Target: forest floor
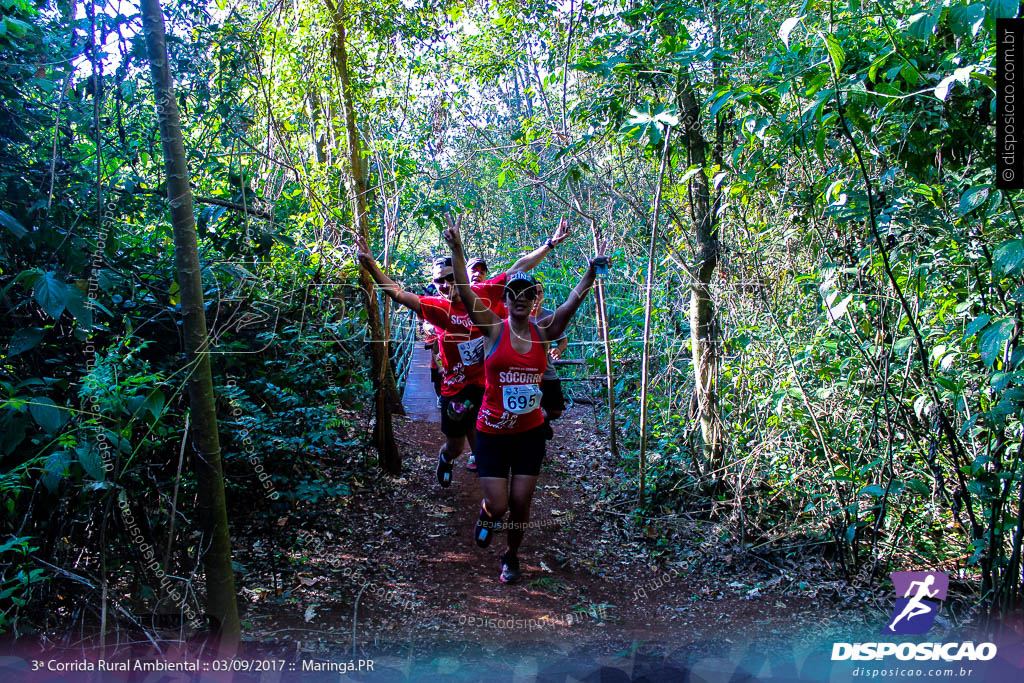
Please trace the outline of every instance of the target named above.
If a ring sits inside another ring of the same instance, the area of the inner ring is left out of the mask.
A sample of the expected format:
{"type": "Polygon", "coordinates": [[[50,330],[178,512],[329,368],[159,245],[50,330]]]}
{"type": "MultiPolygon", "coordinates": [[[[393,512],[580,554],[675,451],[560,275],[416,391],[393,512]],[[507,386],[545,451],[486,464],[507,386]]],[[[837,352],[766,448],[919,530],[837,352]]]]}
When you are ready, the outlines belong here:
{"type": "MultiPolygon", "coordinates": [[[[407,470],[397,480],[378,474],[350,480],[351,494],[276,520],[283,539],[276,544],[292,566],[267,581],[244,581],[246,637],[274,650],[308,658],[370,657],[407,675],[414,669],[441,673],[541,669],[560,658],[627,657],[635,669],[637,656],[646,653],[662,666],[703,657],[706,666],[742,659],[737,652],[769,652],[790,659],[818,648],[826,660],[838,633],[877,628],[892,603],[882,599],[870,607],[871,595],[850,595],[826,561],[820,558],[758,558],[722,543],[715,525],[699,520],[666,519],[672,528],[638,527],[606,497],[616,480],[614,462],[587,406],[574,406],[556,424],[532,507],[532,524],[520,553],[524,577],[520,585],[504,585],[498,577],[505,536],[498,534],[488,549],[479,549],[471,538],[481,496],[475,474],[464,469],[466,454],[457,463],[451,488],[441,489],[434,478],[440,425],[421,419],[395,417],[395,430],[407,470]],[[643,535],[671,536],[673,545],[692,548],[689,561],[652,559],[652,542],[643,535]],[[304,534],[290,550],[285,541],[302,528],[304,534]]],[[[236,559],[262,555],[267,538],[236,536],[236,559]]],[[[329,482],[336,475],[328,468],[322,474],[329,482]]]]}

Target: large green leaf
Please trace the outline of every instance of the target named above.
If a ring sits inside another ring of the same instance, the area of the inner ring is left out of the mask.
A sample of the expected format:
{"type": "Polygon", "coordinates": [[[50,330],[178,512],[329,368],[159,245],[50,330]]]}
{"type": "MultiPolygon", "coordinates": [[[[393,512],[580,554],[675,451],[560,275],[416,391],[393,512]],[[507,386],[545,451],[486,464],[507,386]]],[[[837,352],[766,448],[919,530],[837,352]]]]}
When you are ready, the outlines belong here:
{"type": "Polygon", "coordinates": [[[830,57],[836,73],[841,73],[846,57],[845,52],[841,46],[839,39],[833,35],[830,34],[825,36],[825,40],[826,48],[830,57]]]}
{"type": "Polygon", "coordinates": [[[50,399],[46,397],[33,397],[29,405],[29,411],[36,423],[48,433],[53,434],[57,432],[63,425],[66,422],[67,416],[66,410],[58,406],[50,399]]]}
{"type": "Polygon", "coordinates": [[[848,295],[837,302],[839,295],[839,291],[833,291],[826,297],[824,302],[825,306],[828,311],[829,319],[833,321],[837,320],[844,315],[853,297],[852,295],[848,295]]]}
{"type": "Polygon", "coordinates": [[[992,317],[986,314],[982,314],[966,326],[964,336],[965,341],[976,334],[981,330],[987,326],[992,317]]]}
{"type": "Polygon", "coordinates": [[[134,395],[136,396],[129,397],[126,403],[127,414],[134,418],[138,417],[139,410],[145,405],[146,397],[141,395],[134,395]]]}
{"type": "Polygon", "coordinates": [[[11,411],[0,411],[0,452],[3,455],[9,455],[23,442],[26,430],[31,423],[28,417],[20,413],[11,411]]]}
{"type": "Polygon", "coordinates": [[[733,93],[727,91],[718,96],[712,104],[709,110],[709,115],[714,118],[724,105],[733,99],[733,93]]]}
{"type": "Polygon", "coordinates": [[[959,201],[958,212],[961,216],[965,215],[979,208],[985,201],[988,198],[990,190],[988,186],[980,185],[972,187],[963,193],[959,201]]]}
{"type": "Polygon", "coordinates": [[[157,389],[155,389],[149,393],[146,399],[146,406],[154,418],[159,418],[163,410],[166,399],[164,393],[157,389]]]}
{"type": "Polygon", "coordinates": [[[911,15],[908,27],[908,33],[913,37],[922,41],[927,41],[933,34],[940,18],[943,7],[940,3],[938,6],[931,10],[921,12],[911,15]]]}
{"type": "Polygon", "coordinates": [[[955,34],[961,37],[975,37],[983,25],[985,14],[985,5],[981,3],[974,3],[969,5],[953,5],[949,10],[950,27],[955,34]]]}
{"type": "Polygon", "coordinates": [[[55,319],[59,319],[67,304],[68,294],[67,285],[57,277],[56,273],[50,271],[37,278],[34,284],[34,293],[36,301],[45,312],[55,319]]]}
{"type": "Polygon", "coordinates": [[[676,114],[676,108],[672,106],[658,105],[652,108],[648,102],[643,109],[635,108],[631,110],[627,122],[621,126],[619,132],[629,139],[638,139],[647,138],[649,146],[659,144],[663,136],[661,126],[678,125],[678,118],[676,114]]]}
{"type": "Polygon", "coordinates": [[[1006,342],[1011,336],[1014,326],[1014,321],[1010,319],[1004,319],[989,326],[981,335],[979,343],[980,353],[985,364],[991,367],[1000,356],[1006,342]]]}
{"type": "Polygon", "coordinates": [[[626,58],[622,56],[613,56],[603,63],[593,62],[578,63],[571,66],[574,69],[600,74],[606,77],[610,76],[615,67],[628,62],[626,58]]]}
{"type": "Polygon", "coordinates": [[[780,27],[778,34],[788,50],[790,46],[789,40],[791,32],[802,19],[804,17],[800,16],[798,17],[792,17],[785,20],[780,27]]]}
{"type": "Polygon", "coordinates": [[[992,19],[1013,18],[1017,16],[1019,9],[1019,0],[988,0],[987,7],[992,19]]]}
{"type": "Polygon", "coordinates": [[[1000,273],[1006,275],[1010,275],[1020,270],[1024,263],[1024,240],[1018,239],[1006,241],[998,247],[993,254],[994,268],[1000,273]]]}
{"type": "Polygon", "coordinates": [[[103,466],[103,461],[100,455],[99,449],[88,444],[82,444],[75,449],[79,462],[87,474],[97,481],[105,481],[105,472],[103,466]]]}
{"type": "Polygon", "coordinates": [[[965,86],[969,85],[971,74],[973,70],[973,65],[956,69],[954,73],[942,79],[934,91],[937,98],[944,101],[948,96],[953,84],[959,82],[965,86]]]}
{"type": "Polygon", "coordinates": [[[67,309],[78,321],[81,326],[86,330],[91,330],[93,325],[93,311],[88,298],[81,290],[74,286],[68,287],[67,304],[67,309]]]}
{"type": "Polygon", "coordinates": [[[69,469],[72,461],[70,452],[64,451],[59,451],[48,456],[44,462],[41,479],[43,483],[49,491],[54,492],[56,491],[60,483],[69,473],[69,469]]]}
{"type": "Polygon", "coordinates": [[[44,330],[40,328],[25,328],[16,331],[12,336],[8,346],[8,356],[14,356],[34,348],[44,337],[44,330]]]}
{"type": "Polygon", "coordinates": [[[28,230],[21,225],[16,219],[9,214],[1,210],[0,211],[0,225],[2,225],[6,228],[18,239],[28,234],[28,230]]]}
{"type": "Polygon", "coordinates": [[[107,269],[100,269],[97,280],[99,287],[105,291],[109,291],[116,288],[124,286],[126,283],[125,278],[117,272],[107,269]]]}

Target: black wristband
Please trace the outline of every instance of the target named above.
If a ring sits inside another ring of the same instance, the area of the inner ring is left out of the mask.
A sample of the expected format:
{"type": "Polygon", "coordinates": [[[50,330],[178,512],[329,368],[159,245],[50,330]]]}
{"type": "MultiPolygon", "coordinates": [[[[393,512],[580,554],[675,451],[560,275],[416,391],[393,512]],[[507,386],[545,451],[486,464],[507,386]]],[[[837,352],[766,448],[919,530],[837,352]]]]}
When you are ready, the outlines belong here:
{"type": "Polygon", "coordinates": [[[548,238],[545,243],[547,247],[553,251],[555,250],[555,245],[552,240],[548,238]]]}

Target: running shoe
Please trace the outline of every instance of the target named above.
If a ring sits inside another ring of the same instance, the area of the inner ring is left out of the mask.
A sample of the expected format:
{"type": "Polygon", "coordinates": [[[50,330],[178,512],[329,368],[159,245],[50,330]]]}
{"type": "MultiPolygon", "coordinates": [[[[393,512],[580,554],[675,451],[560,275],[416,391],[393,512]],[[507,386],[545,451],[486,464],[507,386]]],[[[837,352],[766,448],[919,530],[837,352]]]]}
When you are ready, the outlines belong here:
{"type": "Polygon", "coordinates": [[[443,453],[439,453],[439,457],[436,472],[437,479],[440,486],[446,488],[451,485],[453,464],[446,460],[443,453]]]}
{"type": "Polygon", "coordinates": [[[478,546],[482,548],[486,548],[490,544],[495,528],[497,520],[492,520],[484,511],[482,507],[474,530],[474,538],[478,546]]]}
{"type": "Polygon", "coordinates": [[[474,473],[477,469],[475,454],[470,454],[467,462],[465,466],[467,470],[474,471],[474,473]]]}
{"type": "Polygon", "coordinates": [[[518,557],[515,555],[509,555],[506,553],[501,556],[501,570],[500,579],[503,583],[514,584],[518,583],[522,576],[520,569],[518,557]]]}

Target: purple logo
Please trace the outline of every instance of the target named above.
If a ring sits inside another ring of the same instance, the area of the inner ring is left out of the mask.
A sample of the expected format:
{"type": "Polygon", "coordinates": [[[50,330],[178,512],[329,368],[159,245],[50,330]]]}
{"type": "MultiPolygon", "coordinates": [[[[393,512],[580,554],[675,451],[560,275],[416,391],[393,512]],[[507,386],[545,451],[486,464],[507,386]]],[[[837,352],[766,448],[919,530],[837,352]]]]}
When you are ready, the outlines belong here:
{"type": "Polygon", "coordinates": [[[924,634],[931,628],[939,608],[939,602],[946,597],[949,580],[947,575],[942,572],[894,572],[890,574],[893,581],[897,597],[890,622],[882,632],[886,634],[924,634]]]}

